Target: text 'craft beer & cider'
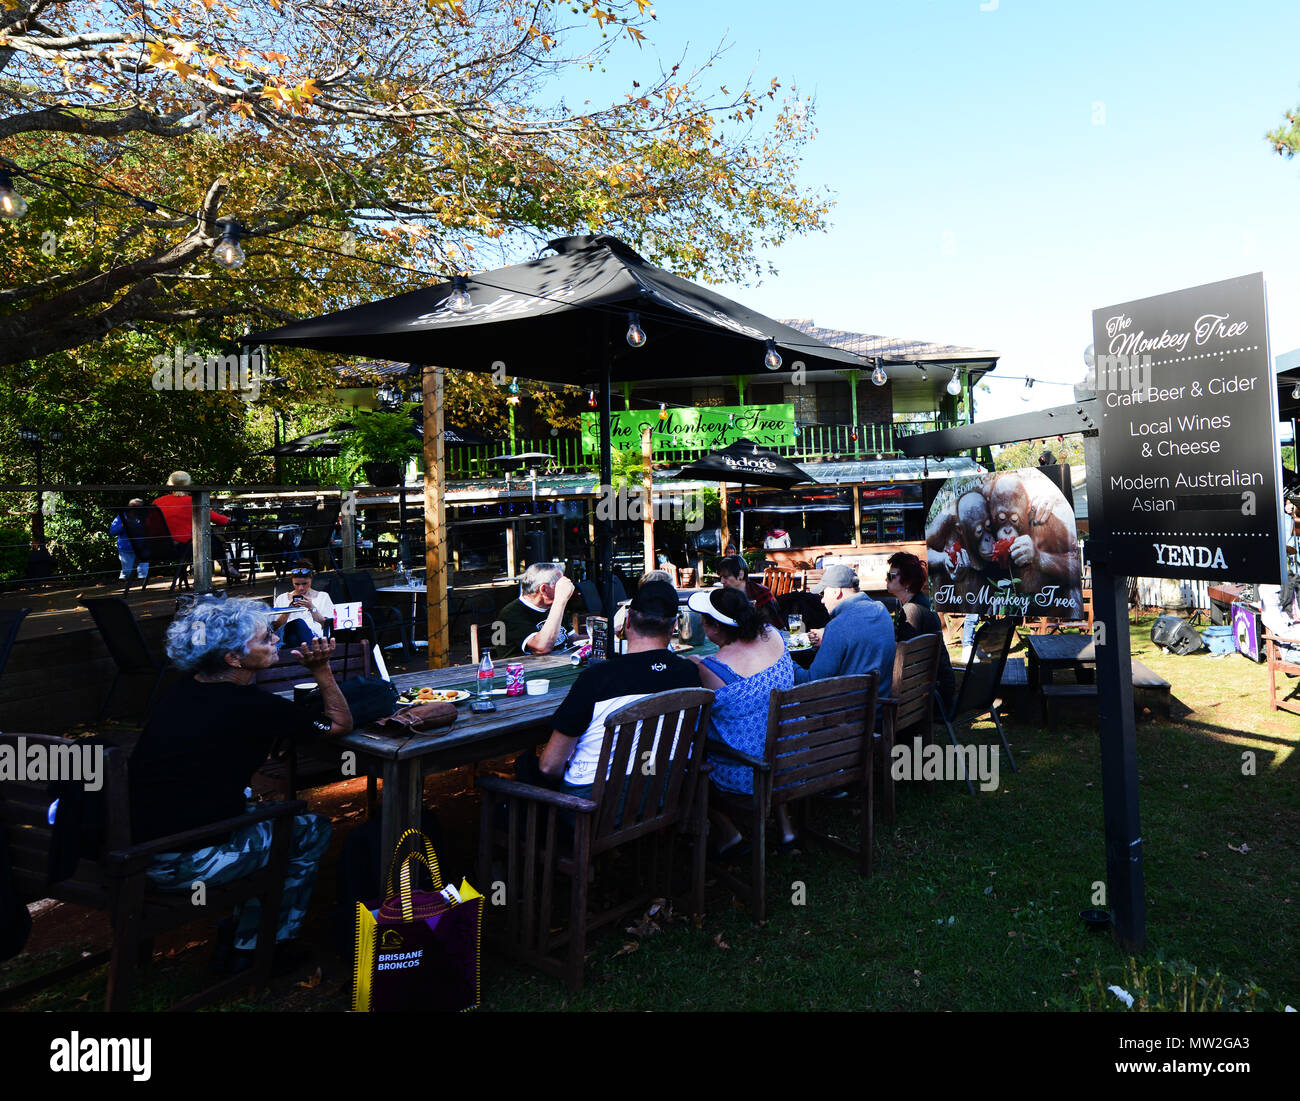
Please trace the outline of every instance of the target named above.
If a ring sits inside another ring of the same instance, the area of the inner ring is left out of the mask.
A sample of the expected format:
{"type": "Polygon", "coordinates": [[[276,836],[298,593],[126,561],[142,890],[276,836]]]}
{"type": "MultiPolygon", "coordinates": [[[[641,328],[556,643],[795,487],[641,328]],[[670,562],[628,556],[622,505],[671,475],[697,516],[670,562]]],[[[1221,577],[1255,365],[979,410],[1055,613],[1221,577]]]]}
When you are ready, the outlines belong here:
{"type": "Polygon", "coordinates": [[[1277,394],[1268,344],[1264,279],[1259,273],[1096,310],[1093,315],[1096,364],[1092,380],[1098,411],[1102,495],[1093,522],[1093,537],[1104,541],[1111,560],[1131,576],[1222,579],[1276,583],[1282,575],[1280,456],[1277,435],[1277,394]]]}

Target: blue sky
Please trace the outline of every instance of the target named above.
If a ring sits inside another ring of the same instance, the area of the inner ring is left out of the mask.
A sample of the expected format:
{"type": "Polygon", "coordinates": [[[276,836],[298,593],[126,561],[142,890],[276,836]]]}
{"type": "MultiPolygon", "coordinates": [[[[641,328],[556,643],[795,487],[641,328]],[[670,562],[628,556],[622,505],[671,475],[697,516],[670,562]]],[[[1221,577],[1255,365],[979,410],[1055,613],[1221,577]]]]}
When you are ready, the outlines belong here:
{"type": "MultiPolygon", "coordinates": [[[[1072,381],[1081,374],[1094,308],[1256,271],[1268,277],[1272,353],[1300,347],[1300,164],[1273,155],[1263,135],[1300,103],[1299,9],[1294,2],[1070,2],[982,0],[786,0],[662,0],[651,41],[669,62],[685,47],[701,58],[725,35],[732,48],[712,72],[733,87],[752,70],[761,87],[773,76],[815,101],[816,140],[808,145],[800,182],[832,189],[836,201],[828,233],[796,240],[768,254],[781,273],[757,286],[719,288],[771,316],[811,318],[821,325],[993,349],[1003,354],[998,374],[1072,381]]],[[[1023,382],[995,382],[978,404],[980,419],[1068,401],[1066,387],[1036,384],[1029,404],[1018,400],[1023,382]]],[[[652,59],[623,50],[611,78],[643,73],[652,59]]]]}

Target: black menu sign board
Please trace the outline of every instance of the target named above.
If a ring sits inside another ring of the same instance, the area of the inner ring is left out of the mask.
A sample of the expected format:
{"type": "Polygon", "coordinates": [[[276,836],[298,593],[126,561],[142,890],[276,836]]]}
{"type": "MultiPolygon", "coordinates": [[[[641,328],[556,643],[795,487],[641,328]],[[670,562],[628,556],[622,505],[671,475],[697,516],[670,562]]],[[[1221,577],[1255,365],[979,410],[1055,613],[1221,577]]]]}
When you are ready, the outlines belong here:
{"type": "Polygon", "coordinates": [[[1093,311],[1093,322],[1103,493],[1092,522],[1094,536],[1105,540],[1113,568],[1129,575],[1277,583],[1283,575],[1277,397],[1268,345],[1264,280],[1259,273],[1093,311]]]}

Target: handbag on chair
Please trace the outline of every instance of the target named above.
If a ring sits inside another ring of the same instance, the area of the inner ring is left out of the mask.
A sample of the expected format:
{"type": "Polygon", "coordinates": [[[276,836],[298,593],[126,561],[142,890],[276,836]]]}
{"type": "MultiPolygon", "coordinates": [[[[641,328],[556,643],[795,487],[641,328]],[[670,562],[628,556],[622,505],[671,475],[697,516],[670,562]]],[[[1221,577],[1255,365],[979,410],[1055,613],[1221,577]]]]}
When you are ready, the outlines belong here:
{"type": "Polygon", "coordinates": [[[399,841],[387,879],[386,898],[382,903],[357,903],[353,998],[354,1012],[462,1011],[479,1007],[481,1000],[481,943],[484,898],[464,878],[459,888],[444,885],[433,845],[420,831],[410,828],[399,841]],[[423,864],[432,882],[433,891],[414,889],[412,864],[423,864]],[[410,851],[403,856],[408,840],[414,841],[410,851]]]}

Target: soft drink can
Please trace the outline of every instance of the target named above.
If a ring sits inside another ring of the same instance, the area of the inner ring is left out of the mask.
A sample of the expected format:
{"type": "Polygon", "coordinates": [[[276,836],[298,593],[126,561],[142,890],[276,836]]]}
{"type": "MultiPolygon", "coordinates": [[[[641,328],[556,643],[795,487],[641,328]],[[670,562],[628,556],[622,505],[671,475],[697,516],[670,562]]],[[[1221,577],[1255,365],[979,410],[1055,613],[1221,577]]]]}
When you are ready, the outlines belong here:
{"type": "Polygon", "coordinates": [[[508,663],[507,668],[507,695],[511,696],[525,694],[525,684],[524,667],[522,663],[508,663]]]}

